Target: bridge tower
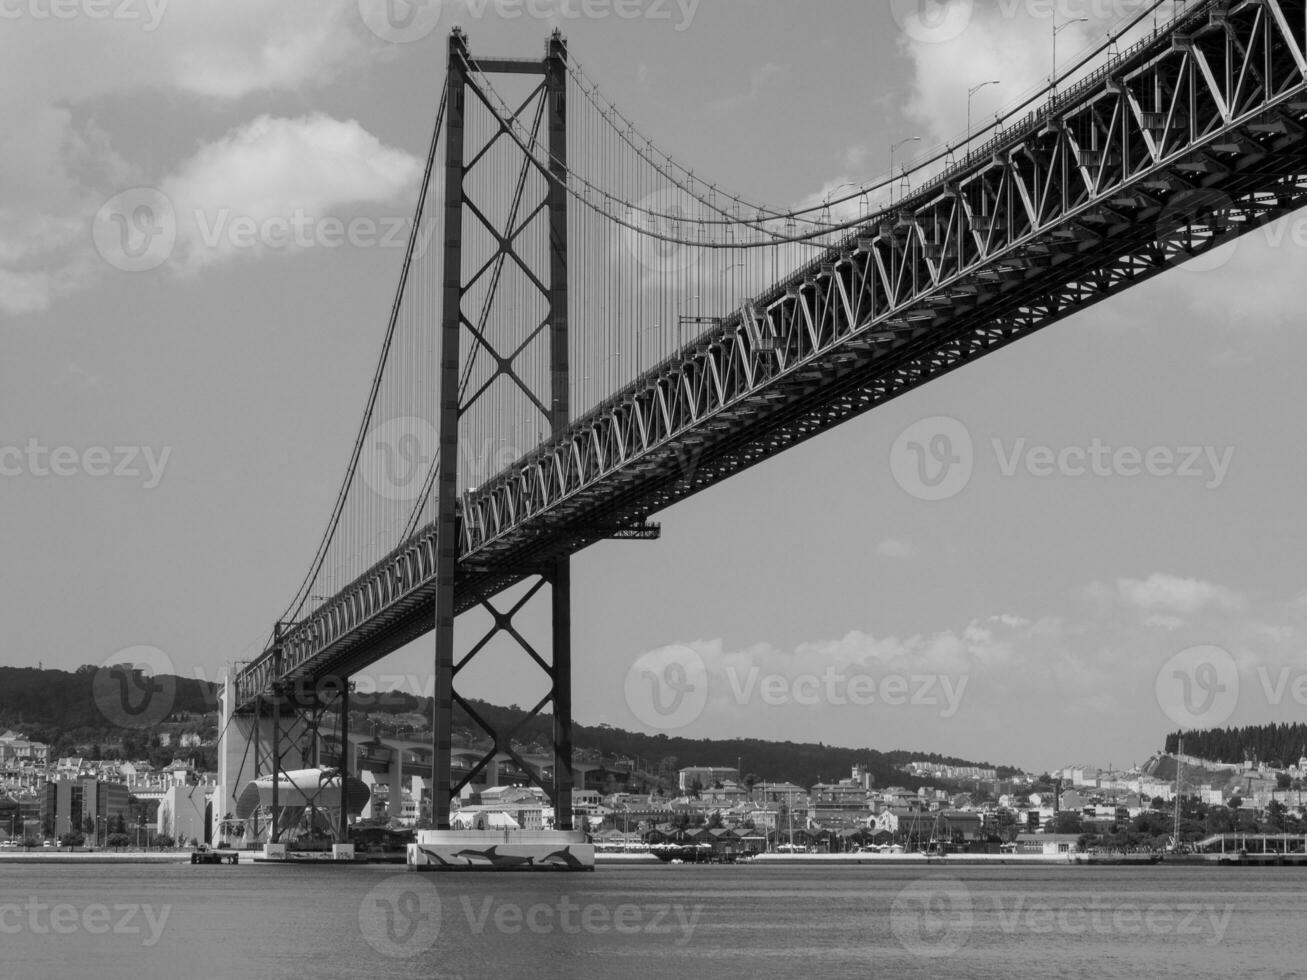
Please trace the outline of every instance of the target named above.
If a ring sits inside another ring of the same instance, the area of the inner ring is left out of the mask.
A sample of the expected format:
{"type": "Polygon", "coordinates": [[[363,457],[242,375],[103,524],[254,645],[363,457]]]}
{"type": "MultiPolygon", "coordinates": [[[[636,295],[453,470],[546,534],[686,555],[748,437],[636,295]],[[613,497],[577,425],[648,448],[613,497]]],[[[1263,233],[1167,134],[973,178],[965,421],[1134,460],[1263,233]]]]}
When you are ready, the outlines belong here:
{"type": "Polygon", "coordinates": [[[451,801],[483,771],[493,775],[500,759],[510,759],[549,796],[555,811],[555,839],[539,841],[547,852],[569,844],[588,850],[573,826],[570,565],[568,554],[546,556],[533,566],[460,567],[460,551],[471,516],[462,509],[459,460],[467,458],[468,418],[496,381],[514,387],[541,431],[560,438],[571,422],[568,319],[567,46],[559,31],[549,37],[542,60],[472,58],[466,35],[456,28],[449,38],[445,126],[443,282],[439,350],[438,446],[440,465],[435,490],[436,562],[433,831],[419,833],[417,866],[440,866],[445,846],[468,844],[468,833],[451,829],[451,801]],[[511,742],[520,725],[506,731],[481,716],[457,689],[458,674],[496,638],[507,639],[547,675],[548,692],[530,712],[532,718],[549,708],[552,718],[552,778],[545,778],[517,754],[511,742]],[[529,577],[525,595],[506,611],[492,604],[493,593],[477,594],[475,601],[491,617],[489,631],[463,653],[456,646],[455,619],[469,604],[456,602],[458,576],[469,573],[495,581],[499,576],[529,577]],[[454,711],[460,708],[492,741],[489,751],[456,781],[452,769],[454,711]],[[549,593],[549,636],[531,638],[518,613],[545,588],[549,593]],[[500,101],[489,80],[508,75],[539,79],[515,111],[500,101]],[[495,295],[504,267],[519,269],[532,294],[521,310],[512,310],[513,295],[495,295]],[[495,303],[508,306],[516,328],[492,333],[484,328],[488,310],[495,303]],[[482,385],[466,385],[467,358],[488,356],[495,368],[482,385]],[[547,166],[514,135],[519,125],[532,126],[548,152],[547,166]],[[507,157],[515,157],[515,171],[508,200],[490,201],[487,186],[503,188],[507,157]],[[473,136],[467,118],[472,107],[490,116],[494,132],[473,136]],[[469,255],[470,238],[487,232],[493,241],[490,255],[469,255]],[[547,345],[547,355],[528,366],[526,352],[538,341],[547,345]],[[500,172],[489,184],[477,179],[476,170],[491,166],[500,172]]]}

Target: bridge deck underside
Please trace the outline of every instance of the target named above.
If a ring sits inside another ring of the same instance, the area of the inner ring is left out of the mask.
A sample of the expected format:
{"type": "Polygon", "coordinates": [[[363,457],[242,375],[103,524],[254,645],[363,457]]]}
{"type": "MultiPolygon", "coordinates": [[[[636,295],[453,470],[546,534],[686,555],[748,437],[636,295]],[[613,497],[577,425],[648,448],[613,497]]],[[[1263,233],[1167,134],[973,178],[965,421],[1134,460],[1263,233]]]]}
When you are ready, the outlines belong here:
{"type": "MultiPolygon", "coordinates": [[[[1307,204],[1307,0],[1270,0],[1266,3],[1218,3],[1185,34],[1142,49],[1047,116],[1006,137],[1004,144],[929,188],[708,335],[675,363],[663,366],[462,502],[462,554],[455,590],[460,613],[535,573],[551,559],[577,551],[820,433],[1307,204]],[[1260,65],[1256,86],[1247,81],[1249,61],[1260,65]]],[[[434,590],[434,530],[427,527],[300,627],[282,671],[287,679],[349,675],[431,631],[434,590]]],[[[241,705],[267,686],[272,671],[268,653],[237,678],[241,705]]]]}

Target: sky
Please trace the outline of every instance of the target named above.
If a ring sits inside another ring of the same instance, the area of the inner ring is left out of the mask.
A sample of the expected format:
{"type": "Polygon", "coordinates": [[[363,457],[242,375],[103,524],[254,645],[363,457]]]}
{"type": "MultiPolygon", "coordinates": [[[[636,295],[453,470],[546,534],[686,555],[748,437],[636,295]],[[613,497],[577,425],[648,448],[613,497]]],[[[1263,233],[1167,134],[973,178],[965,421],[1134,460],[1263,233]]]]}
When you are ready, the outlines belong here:
{"type": "MultiPolygon", "coordinates": [[[[856,2],[459,0],[409,5],[408,0],[0,0],[0,477],[0,593],[5,625],[1,663],[67,668],[156,655],[183,675],[216,678],[225,663],[255,655],[303,575],[329,513],[361,413],[404,252],[393,241],[244,243],[183,217],[167,256],[118,254],[107,245],[161,192],[184,214],[409,216],[413,209],[442,81],[446,35],[458,23],[484,54],[535,58],[556,26],[588,76],[675,159],[745,195],[783,207],[883,175],[896,142],[902,163],[961,136],[970,86],[996,79],[972,99],[977,122],[1019,101],[1051,71],[1053,24],[1064,66],[1144,6],[1130,0],[856,2]]],[[[1177,727],[1301,719],[1307,700],[1307,591],[1300,371],[1307,340],[1298,326],[1307,235],[1299,215],[1067,320],[660,514],[661,542],[597,544],[573,562],[574,698],[578,721],[698,737],[748,736],[934,752],[1030,768],[1143,763],[1177,727]]],[[[362,683],[430,693],[430,637],[370,668],[362,683]]],[[[541,687],[525,670],[486,666],[469,695],[526,705],[541,687]]]]}

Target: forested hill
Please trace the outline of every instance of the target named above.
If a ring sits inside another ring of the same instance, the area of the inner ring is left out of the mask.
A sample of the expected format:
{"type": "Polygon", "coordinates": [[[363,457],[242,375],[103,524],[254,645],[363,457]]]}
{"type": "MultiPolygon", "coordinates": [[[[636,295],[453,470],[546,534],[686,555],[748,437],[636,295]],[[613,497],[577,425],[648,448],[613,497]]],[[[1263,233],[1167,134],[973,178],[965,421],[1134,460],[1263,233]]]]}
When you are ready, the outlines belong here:
{"type": "MultiPolygon", "coordinates": [[[[37,729],[54,728],[70,733],[79,730],[102,730],[114,727],[97,705],[93,683],[99,667],[86,664],[73,672],[51,669],[0,667],[0,729],[9,728],[20,730],[31,737],[43,741],[37,729]]],[[[172,712],[198,716],[217,710],[216,686],[193,678],[174,677],[172,712]]]]}
{"type": "MultiPolygon", "coordinates": [[[[649,774],[665,774],[689,766],[733,767],[739,762],[742,775],[809,786],[818,781],[834,782],[849,776],[854,765],[866,767],[878,787],[897,785],[915,789],[925,781],[909,777],[898,767],[910,761],[993,768],[990,764],[897,748],[891,751],[752,739],[700,740],[627,731],[605,725],[594,726],[574,725],[574,744],[581,757],[628,758],[649,774]]],[[[57,754],[72,754],[78,747],[115,745],[129,758],[154,746],[149,731],[119,729],[97,707],[93,685],[98,668],[88,665],[71,672],[48,669],[0,667],[0,732],[10,728],[54,747],[57,754]]],[[[351,716],[354,732],[385,732],[431,716],[432,700],[396,692],[353,696],[351,716]]],[[[170,724],[189,718],[192,726],[211,736],[216,732],[217,686],[194,678],[174,677],[168,689],[174,693],[170,724]],[[195,724],[206,714],[208,725],[195,724]]],[[[476,712],[500,730],[518,729],[518,738],[545,751],[552,742],[552,716],[544,715],[525,721],[526,712],[517,706],[505,707],[472,700],[476,712]]],[[[455,728],[466,739],[476,739],[481,734],[461,708],[456,708],[455,728]]],[[[997,766],[1001,778],[1016,774],[1017,769],[997,766]]],[[[150,758],[168,756],[166,748],[150,753],[150,758]]]]}
{"type": "Polygon", "coordinates": [[[1229,728],[1170,734],[1166,739],[1166,751],[1171,754],[1179,751],[1182,737],[1184,754],[1216,762],[1241,763],[1250,757],[1279,769],[1295,765],[1302,756],[1307,755],[1307,723],[1280,723],[1238,728],[1229,728]]]}

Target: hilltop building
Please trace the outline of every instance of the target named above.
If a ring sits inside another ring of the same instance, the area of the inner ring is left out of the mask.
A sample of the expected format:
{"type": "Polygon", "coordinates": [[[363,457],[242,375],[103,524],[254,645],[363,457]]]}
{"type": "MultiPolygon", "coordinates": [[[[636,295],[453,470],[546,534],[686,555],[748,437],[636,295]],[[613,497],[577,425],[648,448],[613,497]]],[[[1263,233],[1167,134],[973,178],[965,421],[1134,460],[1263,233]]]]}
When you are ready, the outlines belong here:
{"type": "Polygon", "coordinates": [[[740,779],[738,767],[687,767],[678,771],[679,789],[683,792],[687,792],[697,783],[700,788],[709,788],[720,782],[732,781],[738,783],[740,779]]]}
{"type": "Polygon", "coordinates": [[[9,730],[0,735],[0,768],[16,766],[25,762],[42,765],[49,761],[50,747],[42,743],[30,740],[19,733],[9,730]]]}

